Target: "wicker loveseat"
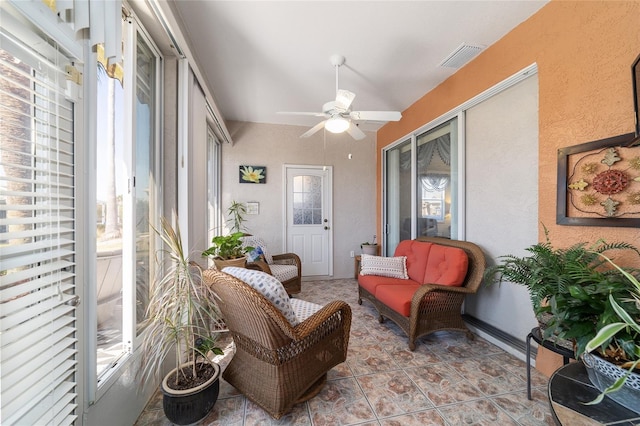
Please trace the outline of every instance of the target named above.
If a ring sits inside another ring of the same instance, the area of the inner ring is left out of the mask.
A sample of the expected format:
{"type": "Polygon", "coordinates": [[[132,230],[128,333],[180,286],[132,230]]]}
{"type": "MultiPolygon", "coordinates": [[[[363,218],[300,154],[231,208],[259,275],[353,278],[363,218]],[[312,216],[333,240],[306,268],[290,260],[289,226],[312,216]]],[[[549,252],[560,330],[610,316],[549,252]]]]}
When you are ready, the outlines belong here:
{"type": "MultiPolygon", "coordinates": [[[[476,292],[481,283],[486,264],[484,255],[480,248],[473,243],[434,237],[419,237],[418,239],[401,241],[394,254],[394,260],[405,261],[402,257],[406,256],[406,279],[375,275],[365,270],[367,266],[363,255],[362,269],[358,277],[359,305],[364,298],[372,303],[379,313],[379,322],[383,322],[385,317],[390,319],[400,326],[408,336],[409,349],[414,351],[416,338],[441,330],[456,330],[466,332],[468,337],[472,339],[473,335],[466,326],[461,315],[461,307],[465,296],[476,292]]],[[[378,258],[371,261],[379,260],[383,262],[386,258],[378,258]]],[[[381,269],[383,275],[392,275],[381,269]]],[[[375,274],[377,269],[371,268],[375,274]]]]}
{"type": "Polygon", "coordinates": [[[346,360],[352,314],[350,307],[345,302],[335,301],[323,306],[316,305],[297,299],[289,299],[279,282],[282,294],[274,297],[263,290],[273,283],[263,282],[276,279],[263,272],[240,268],[225,268],[224,271],[210,270],[203,271],[203,279],[207,281],[219,299],[217,302],[224,320],[234,340],[235,354],[223,374],[223,378],[249,399],[261,407],[277,420],[289,412],[296,403],[302,402],[316,395],[325,383],[327,374],[330,369],[346,360]],[[252,282],[253,287],[230,273],[252,282]]]}

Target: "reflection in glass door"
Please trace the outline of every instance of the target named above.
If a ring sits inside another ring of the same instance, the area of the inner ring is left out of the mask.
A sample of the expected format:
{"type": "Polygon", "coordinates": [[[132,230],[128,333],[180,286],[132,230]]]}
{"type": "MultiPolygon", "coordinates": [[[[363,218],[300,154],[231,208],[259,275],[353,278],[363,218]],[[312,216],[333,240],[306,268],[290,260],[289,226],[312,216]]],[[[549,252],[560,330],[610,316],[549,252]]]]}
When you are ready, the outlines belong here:
{"type": "Polygon", "coordinates": [[[412,149],[411,140],[409,139],[386,151],[385,158],[385,206],[386,232],[384,245],[385,255],[392,255],[400,240],[411,239],[412,213],[411,201],[412,161],[412,149]]]}
{"type": "Polygon", "coordinates": [[[417,176],[416,195],[417,219],[416,236],[436,236],[448,238],[452,238],[452,228],[455,232],[455,213],[457,209],[456,197],[451,195],[456,193],[457,183],[456,178],[458,173],[451,173],[457,169],[457,119],[453,119],[433,129],[419,135],[416,139],[416,166],[417,176]]]}
{"type": "MultiPolygon", "coordinates": [[[[101,56],[97,65],[98,70],[97,89],[97,152],[99,157],[96,162],[96,183],[97,211],[96,238],[97,346],[97,371],[98,377],[119,359],[124,352],[123,337],[123,287],[123,202],[127,185],[124,154],[123,101],[123,74],[122,61],[110,66],[101,56]]],[[[103,52],[101,45],[98,49],[99,55],[103,52]]]]}
{"type": "Polygon", "coordinates": [[[384,255],[392,255],[400,241],[422,237],[458,238],[458,207],[459,203],[458,160],[458,118],[456,117],[438,126],[404,141],[384,151],[384,214],[385,226],[384,255]]]}
{"type": "Polygon", "coordinates": [[[123,356],[131,353],[141,332],[147,306],[150,281],[154,273],[152,260],[155,249],[152,227],[156,222],[158,206],[156,191],[157,186],[158,155],[156,150],[157,130],[159,56],[140,32],[127,23],[123,31],[126,57],[134,59],[114,64],[99,56],[97,90],[98,115],[97,126],[96,196],[97,200],[96,258],[97,326],[97,370],[98,384],[107,375],[123,356]],[[133,70],[123,68],[123,63],[133,66],[133,70]]]}

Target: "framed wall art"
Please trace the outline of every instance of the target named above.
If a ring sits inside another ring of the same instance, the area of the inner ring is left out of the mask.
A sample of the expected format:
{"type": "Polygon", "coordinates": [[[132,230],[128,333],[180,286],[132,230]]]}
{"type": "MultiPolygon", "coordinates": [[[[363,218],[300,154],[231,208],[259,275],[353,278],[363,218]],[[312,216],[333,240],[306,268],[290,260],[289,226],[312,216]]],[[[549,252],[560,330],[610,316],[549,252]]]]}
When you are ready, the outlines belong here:
{"type": "Polygon", "coordinates": [[[239,168],[239,183],[264,184],[266,183],[266,166],[262,166],[240,165],[239,168]]]}
{"type": "Polygon", "coordinates": [[[640,136],[640,112],[639,108],[640,96],[640,56],[638,56],[632,65],[632,79],[633,93],[635,116],[635,126],[636,136],[640,136]]]}
{"type": "Polygon", "coordinates": [[[557,212],[557,224],[564,225],[597,226],[640,227],[640,146],[634,146],[634,133],[622,135],[564,148],[558,150],[557,212]]]}

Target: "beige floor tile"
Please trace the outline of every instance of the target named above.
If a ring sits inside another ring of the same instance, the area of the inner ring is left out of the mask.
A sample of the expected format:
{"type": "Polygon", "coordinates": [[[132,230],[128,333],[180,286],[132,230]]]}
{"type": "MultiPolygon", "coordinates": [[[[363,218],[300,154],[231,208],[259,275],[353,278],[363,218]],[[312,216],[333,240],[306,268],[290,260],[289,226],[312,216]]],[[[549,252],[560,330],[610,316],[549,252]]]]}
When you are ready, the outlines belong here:
{"type": "Polygon", "coordinates": [[[433,404],[426,398],[420,389],[407,375],[403,370],[379,373],[357,377],[358,382],[378,418],[392,416],[432,408],[433,404]]]}
{"type": "MultiPolygon", "coordinates": [[[[416,351],[409,351],[407,335],[392,321],[378,322],[378,313],[370,302],[357,305],[357,282],[352,279],[303,282],[303,291],[296,297],[320,304],[335,300],[345,300],[352,308],[353,317],[347,362],[329,371],[327,384],[318,395],[305,403],[297,404],[291,413],[276,421],[258,406],[249,401],[225,381],[221,381],[219,398],[211,413],[198,426],[230,425],[235,426],[277,425],[324,426],[349,425],[369,426],[458,425],[462,424],[483,425],[550,425],[550,412],[546,395],[547,378],[532,367],[533,402],[526,399],[526,370],[523,362],[479,337],[469,341],[463,332],[440,332],[417,339],[416,351]]],[[[135,426],[170,426],[162,411],[162,394],[156,391],[135,426]]],[[[234,355],[229,334],[221,336],[219,343],[224,346],[225,356],[218,361],[223,369],[234,355]]]]}

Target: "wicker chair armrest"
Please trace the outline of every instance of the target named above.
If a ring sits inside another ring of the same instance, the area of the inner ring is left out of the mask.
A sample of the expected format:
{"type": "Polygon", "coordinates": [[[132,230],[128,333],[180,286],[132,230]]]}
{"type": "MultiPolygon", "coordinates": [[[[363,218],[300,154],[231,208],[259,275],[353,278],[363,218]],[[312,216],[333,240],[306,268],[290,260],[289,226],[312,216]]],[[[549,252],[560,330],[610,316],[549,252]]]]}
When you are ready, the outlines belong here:
{"type": "Polygon", "coordinates": [[[299,256],[294,253],[283,253],[285,254],[272,255],[273,263],[279,264],[283,264],[296,265],[300,269],[301,262],[299,256]]]}
{"type": "Polygon", "coordinates": [[[296,326],[294,329],[297,337],[297,339],[304,339],[314,332],[326,322],[337,316],[340,318],[341,328],[346,326],[347,334],[350,327],[352,315],[350,306],[345,301],[333,301],[324,306],[304,321],[296,326]]]}
{"type": "Polygon", "coordinates": [[[459,287],[455,286],[449,286],[434,284],[424,284],[415,292],[414,299],[419,293],[421,299],[423,295],[429,292],[457,293],[472,294],[476,293],[476,289],[470,289],[463,286],[459,287]]]}
{"type": "Polygon", "coordinates": [[[412,298],[410,312],[411,318],[418,318],[418,313],[421,309],[423,300],[433,309],[437,311],[439,309],[432,301],[428,302],[426,299],[431,295],[435,293],[441,294],[448,299],[448,303],[461,304],[466,294],[476,293],[475,291],[461,287],[446,286],[433,284],[426,284],[417,289],[412,298]]]}
{"type": "Polygon", "coordinates": [[[270,274],[268,275],[273,275],[269,266],[267,262],[261,260],[257,260],[253,262],[247,262],[246,267],[248,269],[258,270],[270,274]]]}

